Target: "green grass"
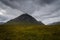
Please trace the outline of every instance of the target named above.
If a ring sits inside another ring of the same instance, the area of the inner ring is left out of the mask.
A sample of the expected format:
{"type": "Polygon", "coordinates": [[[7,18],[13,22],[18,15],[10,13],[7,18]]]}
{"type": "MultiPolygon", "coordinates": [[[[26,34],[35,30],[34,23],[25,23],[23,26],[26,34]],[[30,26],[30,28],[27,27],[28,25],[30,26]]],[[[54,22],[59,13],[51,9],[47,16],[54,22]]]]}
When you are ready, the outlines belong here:
{"type": "Polygon", "coordinates": [[[7,24],[5,25],[0,25],[0,40],[60,40],[60,25],[55,25],[51,26],[53,25],[49,26],[42,25],[36,24],[8,24],[10,25],[7,24]]]}

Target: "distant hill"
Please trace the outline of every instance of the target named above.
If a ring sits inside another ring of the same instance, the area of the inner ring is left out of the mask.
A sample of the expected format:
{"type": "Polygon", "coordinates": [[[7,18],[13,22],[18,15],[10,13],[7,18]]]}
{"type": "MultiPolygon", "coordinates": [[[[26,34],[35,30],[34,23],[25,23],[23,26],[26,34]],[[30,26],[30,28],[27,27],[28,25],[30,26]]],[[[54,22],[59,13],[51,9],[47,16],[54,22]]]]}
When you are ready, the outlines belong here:
{"type": "Polygon", "coordinates": [[[0,25],[4,24],[4,22],[0,22],[0,25]]]}
{"type": "Polygon", "coordinates": [[[49,25],[60,25],[60,22],[55,22],[51,24],[49,25]]]}
{"type": "Polygon", "coordinates": [[[31,24],[39,24],[43,25],[43,23],[39,22],[31,16],[27,14],[23,14],[18,17],[7,22],[8,23],[13,23],[11,24],[19,23],[28,24],[26,23],[31,24]]]}

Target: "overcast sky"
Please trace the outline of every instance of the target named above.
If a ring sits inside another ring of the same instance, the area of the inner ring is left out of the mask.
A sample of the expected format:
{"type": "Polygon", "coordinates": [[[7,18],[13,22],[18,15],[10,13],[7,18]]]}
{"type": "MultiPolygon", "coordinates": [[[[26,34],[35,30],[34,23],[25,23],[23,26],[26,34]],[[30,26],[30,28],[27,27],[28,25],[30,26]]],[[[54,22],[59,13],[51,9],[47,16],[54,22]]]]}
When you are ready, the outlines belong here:
{"type": "Polygon", "coordinates": [[[47,25],[48,24],[55,22],[59,22],[58,21],[60,22],[60,0],[0,0],[0,13],[1,17],[0,15],[0,21],[4,21],[8,20],[12,18],[14,18],[18,16],[24,14],[22,13],[27,13],[34,17],[37,21],[40,21],[47,25]]]}

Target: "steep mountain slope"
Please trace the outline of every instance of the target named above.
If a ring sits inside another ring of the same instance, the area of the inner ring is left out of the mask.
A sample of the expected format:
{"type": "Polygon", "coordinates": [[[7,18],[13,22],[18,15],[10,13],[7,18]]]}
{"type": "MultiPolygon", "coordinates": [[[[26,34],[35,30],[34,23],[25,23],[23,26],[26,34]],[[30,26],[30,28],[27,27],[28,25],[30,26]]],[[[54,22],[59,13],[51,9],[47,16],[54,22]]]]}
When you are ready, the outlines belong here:
{"type": "Polygon", "coordinates": [[[9,23],[14,24],[20,23],[21,25],[21,23],[24,24],[39,24],[43,25],[43,23],[39,22],[31,16],[27,14],[24,14],[20,16],[7,22],[7,23],[11,24],[9,23]]]}

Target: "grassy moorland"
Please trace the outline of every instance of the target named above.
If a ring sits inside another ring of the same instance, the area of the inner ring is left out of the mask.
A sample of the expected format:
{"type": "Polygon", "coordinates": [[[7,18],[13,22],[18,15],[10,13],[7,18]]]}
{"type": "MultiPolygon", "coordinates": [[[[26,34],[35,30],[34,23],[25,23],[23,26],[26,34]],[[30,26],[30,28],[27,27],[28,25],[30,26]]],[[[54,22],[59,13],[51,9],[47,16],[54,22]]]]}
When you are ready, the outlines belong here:
{"type": "Polygon", "coordinates": [[[42,25],[36,24],[7,24],[5,25],[0,25],[0,40],[60,40],[60,25],[55,25],[51,26],[53,25],[49,26],[42,25]]]}

